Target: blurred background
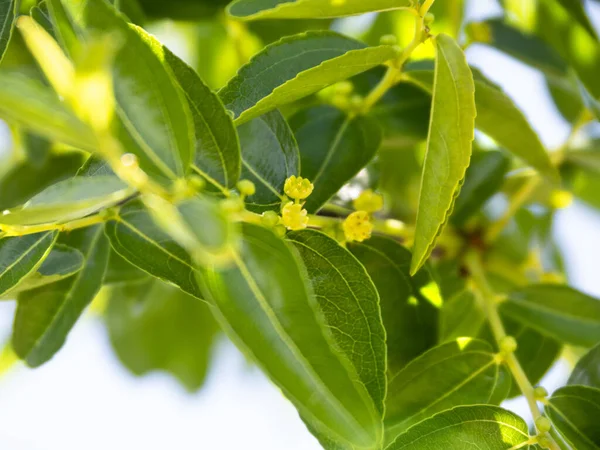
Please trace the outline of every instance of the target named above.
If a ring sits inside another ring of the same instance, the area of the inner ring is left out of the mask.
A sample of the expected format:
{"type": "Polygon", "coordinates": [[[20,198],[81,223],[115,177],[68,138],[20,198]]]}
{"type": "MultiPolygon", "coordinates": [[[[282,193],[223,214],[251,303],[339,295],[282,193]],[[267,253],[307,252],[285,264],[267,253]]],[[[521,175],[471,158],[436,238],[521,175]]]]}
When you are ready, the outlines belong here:
{"type": "MultiPolygon", "coordinates": [[[[159,372],[137,378],[126,370],[115,355],[103,322],[92,309],[77,324],[64,347],[53,360],[39,369],[31,370],[18,363],[14,364],[8,351],[0,357],[0,450],[88,450],[138,448],[147,450],[171,448],[181,450],[195,449],[308,450],[321,448],[299,419],[294,409],[272,385],[224,338],[219,338],[210,356],[211,364],[204,386],[198,392],[190,393],[172,377],[159,372]]],[[[552,102],[543,75],[487,46],[473,45],[467,51],[469,61],[502,87],[525,113],[548,148],[559,148],[569,135],[571,127],[552,102]]],[[[214,88],[221,86],[236,70],[235,56],[245,52],[251,54],[260,47],[260,37],[246,36],[244,48],[235,50],[227,41],[227,35],[239,31],[236,24],[216,25],[214,21],[198,24],[160,20],[147,28],[177,53],[199,69],[201,76],[214,88]],[[203,63],[216,60],[219,65],[203,63]]],[[[600,279],[598,272],[600,249],[600,214],[577,199],[571,206],[559,212],[554,225],[554,233],[564,256],[570,285],[600,298],[600,279]]],[[[467,4],[467,23],[499,15],[501,11],[494,0],[469,0],[467,4]]],[[[377,19],[373,14],[332,22],[331,28],[360,37],[377,19]]],[[[15,306],[13,302],[0,302],[0,343],[8,340],[15,306]]],[[[569,367],[567,362],[560,360],[542,382],[550,392],[567,378],[569,367]]],[[[0,121],[0,155],[8,154],[13,144],[8,127],[0,121]]],[[[600,3],[585,2],[596,28],[600,27],[600,3]]],[[[506,403],[507,407],[528,418],[528,408],[520,398],[506,403]]],[[[186,17],[187,11],[181,10],[176,15],[186,17]]],[[[150,1],[149,13],[157,2],[150,1]]]]}

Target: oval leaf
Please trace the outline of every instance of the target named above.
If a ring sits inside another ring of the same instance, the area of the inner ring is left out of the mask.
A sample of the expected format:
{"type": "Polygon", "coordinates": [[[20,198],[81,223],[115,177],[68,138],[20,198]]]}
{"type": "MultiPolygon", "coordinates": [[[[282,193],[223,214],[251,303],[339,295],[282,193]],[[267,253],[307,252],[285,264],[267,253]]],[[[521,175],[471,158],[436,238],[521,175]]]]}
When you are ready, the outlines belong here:
{"type": "Polygon", "coordinates": [[[219,97],[203,82],[194,70],[153,37],[147,34],[142,28],[134,27],[135,31],[142,35],[145,40],[151,43],[151,47],[160,59],[164,59],[170,68],[177,82],[187,98],[189,105],[195,129],[195,145],[196,149],[194,163],[196,169],[211,182],[226,189],[233,188],[239,179],[241,167],[240,146],[232,118],[227,112],[219,97]]]}
{"type": "Polygon", "coordinates": [[[274,19],[327,18],[341,17],[362,14],[370,12],[383,11],[398,9],[407,9],[413,6],[413,0],[372,0],[368,2],[361,0],[327,1],[317,0],[235,0],[228,8],[229,14],[237,18],[245,20],[274,19]]]}
{"type": "Polygon", "coordinates": [[[218,328],[207,305],[188,295],[177,288],[152,278],[141,283],[123,284],[110,289],[105,319],[111,344],[122,363],[134,374],[140,376],[155,371],[163,371],[171,374],[176,378],[191,392],[198,390],[203,384],[207,373],[215,336],[218,328]]]}
{"type": "Polygon", "coordinates": [[[115,96],[118,106],[116,111],[120,120],[119,135],[127,150],[138,157],[141,168],[152,175],[159,181],[172,180],[183,176],[187,173],[194,158],[195,149],[194,128],[187,100],[171,73],[163,63],[164,55],[160,48],[156,48],[155,41],[134,25],[129,25],[121,14],[104,1],[83,2],[75,0],[67,0],[62,2],[84,32],[77,30],[83,39],[87,33],[117,33],[122,41],[114,60],[114,84],[115,96]]]}
{"type": "Polygon", "coordinates": [[[464,450],[467,443],[474,443],[479,448],[487,450],[506,450],[514,448],[526,447],[525,442],[529,440],[528,426],[523,419],[511,412],[498,407],[483,405],[475,406],[461,406],[440,413],[416,425],[396,439],[386,450],[429,450],[433,448],[448,450],[464,450]]]}
{"type": "Polygon", "coordinates": [[[105,229],[113,249],[128,262],[145,272],[164,281],[175,285],[196,298],[202,298],[195,277],[196,271],[187,252],[158,226],[140,201],[133,201],[121,208],[118,218],[107,223],[105,229]]]}
{"type": "Polygon", "coordinates": [[[432,281],[424,269],[412,278],[409,273],[412,254],[394,240],[379,236],[375,236],[362,243],[347,243],[348,248],[366,269],[376,287],[380,297],[381,312],[386,332],[388,377],[392,377],[409,362],[436,344],[436,335],[438,316],[438,310],[421,291],[432,281]]]}
{"type": "Polygon", "coordinates": [[[275,110],[240,126],[238,132],[241,144],[243,165],[242,178],[254,182],[256,189],[256,193],[245,200],[247,205],[253,212],[262,212],[268,210],[273,210],[279,212],[283,197],[283,189],[286,179],[293,175],[299,176],[300,172],[300,157],[298,145],[290,127],[280,112],[275,110]]]}
{"type": "Polygon", "coordinates": [[[323,233],[311,230],[288,233],[287,237],[296,247],[306,267],[311,285],[333,336],[338,346],[353,364],[360,380],[371,396],[379,412],[383,415],[384,403],[386,392],[386,335],[382,320],[378,292],[365,269],[356,258],[336,241],[323,233]]]}
{"type": "Polygon", "coordinates": [[[343,112],[335,108],[327,106],[320,106],[300,111],[289,120],[299,145],[301,158],[302,176],[309,179],[315,186],[314,191],[306,201],[305,208],[311,213],[316,212],[349,181],[363,169],[375,155],[382,142],[382,132],[377,122],[369,117],[360,116],[350,117],[343,112]]]}
{"type": "Polygon", "coordinates": [[[12,345],[17,355],[32,367],[37,367],[51,359],[64,343],[68,334],[83,311],[92,301],[101,287],[108,260],[109,245],[101,226],[95,226],[70,233],[63,241],[79,251],[85,256],[85,265],[76,275],[59,282],[19,294],[13,329],[12,345]]]}
{"type": "Polygon", "coordinates": [[[570,385],[581,385],[593,387],[600,389],[600,344],[598,344],[582,357],[577,363],[569,378],[568,383],[570,385]]]}
{"type": "Polygon", "coordinates": [[[10,292],[8,297],[14,298],[16,294],[60,281],[73,275],[82,269],[84,264],[84,258],[79,250],[60,244],[56,244],[38,269],[25,278],[17,287],[10,292]]]}
{"type": "Polygon", "coordinates": [[[411,273],[416,273],[432,252],[436,240],[446,223],[451,211],[470,162],[476,113],[475,106],[475,90],[473,76],[461,49],[453,39],[446,35],[440,34],[435,39],[437,55],[433,92],[432,112],[418,209],[411,273]]]}
{"type": "Polygon", "coordinates": [[[49,254],[59,234],[54,231],[50,231],[18,237],[9,237],[0,239],[0,297],[4,297],[19,286],[19,284],[38,268],[49,254]]]}
{"type": "Polygon", "coordinates": [[[499,363],[490,345],[484,342],[467,338],[462,338],[441,345],[430,350],[413,361],[389,381],[385,423],[386,433],[386,441],[389,442],[412,425],[425,419],[436,413],[459,405],[480,404],[489,403],[499,378],[499,363]]]}
{"type": "Polygon", "coordinates": [[[525,324],[543,334],[571,344],[586,347],[591,347],[600,341],[600,300],[589,296],[569,287],[552,284],[550,285],[537,285],[525,287],[510,294],[507,300],[500,305],[501,312],[514,320],[525,324]]]}
{"type": "MultiPolygon", "coordinates": [[[[475,124],[477,128],[492,138],[500,145],[533,167],[550,180],[556,182],[559,178],[557,171],[539,137],[533,129],[524,115],[518,108],[510,97],[498,86],[486,78],[478,70],[473,70],[475,86],[475,101],[477,112],[475,124]]],[[[409,79],[427,91],[431,91],[432,81],[432,73],[428,71],[417,71],[408,71],[409,79]]]]}
{"type": "Polygon", "coordinates": [[[111,176],[99,176],[97,177],[77,177],[63,181],[49,187],[29,200],[23,207],[4,212],[0,219],[0,224],[25,226],[39,224],[66,222],[84,217],[93,213],[113,206],[125,200],[133,194],[134,190],[130,188],[118,178],[111,176]]]}
{"type": "Polygon", "coordinates": [[[268,46],[259,53],[246,65],[241,68],[238,73],[219,93],[227,109],[233,111],[238,125],[283,105],[305,97],[339,81],[346,79],[384,63],[396,56],[393,46],[368,47],[363,43],[336,33],[327,31],[315,31],[288,37],[268,46]],[[260,84],[254,81],[260,76],[260,84]]]}
{"type": "Polygon", "coordinates": [[[600,446],[600,428],[597,421],[600,416],[600,389],[584,386],[574,386],[563,387],[554,392],[548,403],[546,410],[548,415],[555,426],[577,450],[597,450],[600,446]]]}
{"type": "Polygon", "coordinates": [[[381,438],[381,421],[364,387],[358,382],[348,361],[336,348],[321,316],[317,302],[308,285],[301,263],[290,247],[270,231],[253,225],[245,225],[243,242],[230,267],[207,267],[200,278],[205,290],[217,308],[217,316],[228,335],[258,363],[264,371],[282,390],[298,409],[302,416],[322,427],[337,440],[362,447],[376,448],[381,438]]]}

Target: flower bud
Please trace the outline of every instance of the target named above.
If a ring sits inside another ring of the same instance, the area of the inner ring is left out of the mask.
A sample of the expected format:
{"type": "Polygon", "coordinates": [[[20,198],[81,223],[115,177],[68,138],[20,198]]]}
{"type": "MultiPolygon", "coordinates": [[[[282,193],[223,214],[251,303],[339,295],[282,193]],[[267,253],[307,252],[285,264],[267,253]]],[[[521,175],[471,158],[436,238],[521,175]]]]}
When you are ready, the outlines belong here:
{"type": "Polygon", "coordinates": [[[545,388],[541,386],[537,386],[534,390],[534,398],[537,400],[545,400],[548,395],[548,393],[546,389],[545,388]]]}
{"type": "Polygon", "coordinates": [[[552,426],[552,425],[549,419],[543,416],[537,418],[535,422],[536,428],[537,429],[539,433],[546,433],[551,430],[552,426]]]}
{"type": "Polygon", "coordinates": [[[373,230],[373,225],[370,220],[369,214],[365,211],[358,211],[349,215],[343,223],[343,229],[346,240],[352,242],[352,241],[361,242],[370,238],[373,230]]]}
{"type": "Polygon", "coordinates": [[[500,343],[500,348],[502,352],[507,353],[514,353],[517,349],[518,345],[517,342],[514,337],[510,336],[505,336],[500,343]]]}
{"type": "Polygon", "coordinates": [[[280,216],[276,213],[273,211],[267,211],[263,213],[261,217],[261,221],[265,226],[270,227],[274,227],[278,224],[280,220],[280,216]]]}
{"type": "Polygon", "coordinates": [[[245,197],[254,195],[256,191],[256,188],[253,182],[249,180],[241,180],[236,184],[237,188],[241,195],[245,197]]]}
{"type": "Polygon", "coordinates": [[[296,203],[292,202],[288,202],[282,209],[282,222],[285,227],[289,230],[301,230],[306,228],[308,224],[309,219],[306,211],[301,204],[296,203]]]}
{"type": "Polygon", "coordinates": [[[284,191],[287,196],[293,199],[298,200],[302,200],[307,198],[313,191],[314,187],[312,183],[307,179],[301,177],[297,177],[293,175],[287,179],[284,186],[284,191]]]}
{"type": "Polygon", "coordinates": [[[353,205],[356,210],[361,211],[365,211],[371,213],[381,210],[383,207],[383,197],[379,194],[375,193],[370,189],[369,189],[362,192],[358,198],[354,200],[353,205]]]}

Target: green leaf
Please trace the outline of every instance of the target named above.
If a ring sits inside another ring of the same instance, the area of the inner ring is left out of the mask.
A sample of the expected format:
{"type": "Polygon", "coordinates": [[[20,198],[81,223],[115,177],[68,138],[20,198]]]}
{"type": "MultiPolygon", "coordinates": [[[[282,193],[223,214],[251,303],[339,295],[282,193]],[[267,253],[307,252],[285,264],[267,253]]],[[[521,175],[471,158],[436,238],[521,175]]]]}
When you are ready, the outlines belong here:
{"type": "Polygon", "coordinates": [[[24,132],[21,136],[23,148],[29,162],[34,166],[38,168],[42,168],[49,158],[52,148],[52,142],[42,137],[30,132],[24,132]]]}
{"type": "MultiPolygon", "coordinates": [[[[487,79],[478,70],[473,70],[475,86],[475,100],[477,112],[475,123],[477,128],[492,138],[500,145],[533,167],[554,182],[558,179],[558,174],[550,159],[549,155],[536,133],[532,128],[524,115],[502,89],[487,79]]],[[[416,70],[408,72],[410,79],[425,90],[431,91],[431,71],[416,70]]]]}
{"type": "Polygon", "coordinates": [[[2,211],[21,205],[38,193],[49,186],[74,176],[83,162],[82,153],[70,153],[66,152],[61,154],[50,155],[46,163],[39,167],[29,161],[22,161],[17,163],[8,170],[0,180],[0,211],[2,211]]]}
{"type": "Polygon", "coordinates": [[[579,24],[594,40],[598,41],[598,37],[596,32],[585,10],[583,2],[580,0],[558,0],[561,5],[567,10],[572,18],[579,23],[579,24]]]}
{"type": "Polygon", "coordinates": [[[581,4],[577,7],[572,0],[546,0],[537,4],[537,24],[536,33],[557,51],[572,67],[580,79],[595,99],[600,98],[600,81],[597,75],[600,70],[600,48],[597,37],[592,28],[582,25],[581,16],[573,17],[573,8],[581,10],[581,4]]]}
{"type": "Polygon", "coordinates": [[[447,35],[440,34],[435,39],[437,55],[433,92],[433,102],[426,156],[424,165],[411,268],[412,275],[423,265],[433,250],[437,238],[445,225],[452,210],[470,162],[476,112],[475,107],[475,90],[473,76],[462,51],[456,42],[447,35]]]}
{"type": "Polygon", "coordinates": [[[569,385],[583,385],[600,389],[600,343],[585,354],[577,363],[570,376],[568,382],[569,385]]]}
{"type": "Polygon", "coordinates": [[[128,262],[145,272],[166,282],[177,286],[187,293],[197,298],[202,299],[195,277],[197,270],[193,265],[187,252],[158,226],[140,201],[135,200],[122,207],[117,219],[107,222],[105,229],[113,249],[128,262]]]}
{"type": "Polygon", "coordinates": [[[71,111],[57,96],[53,91],[36,80],[18,73],[4,72],[0,74],[0,117],[9,122],[17,123],[25,128],[49,139],[74,146],[85,150],[92,151],[96,149],[96,142],[92,131],[75,116],[71,111]]]}
{"type": "Polygon", "coordinates": [[[0,240],[0,297],[4,297],[19,286],[19,284],[38,268],[49,254],[59,234],[54,231],[40,233],[18,237],[7,237],[0,240]]]}
{"type": "Polygon", "coordinates": [[[64,52],[73,58],[80,46],[72,21],[63,4],[63,0],[45,0],[45,3],[52,28],[54,37],[61,46],[64,52]]]}
{"type": "Polygon", "coordinates": [[[247,64],[240,69],[238,73],[219,93],[227,109],[233,111],[238,125],[283,105],[305,97],[339,81],[346,79],[384,63],[397,55],[392,46],[368,47],[363,43],[336,33],[327,31],[313,31],[302,34],[286,37],[277,42],[266,47],[247,64]],[[260,76],[260,84],[254,81],[260,76]]]}
{"type": "Polygon", "coordinates": [[[456,339],[462,337],[473,337],[478,335],[485,322],[485,315],[476,298],[472,292],[466,290],[457,294],[444,303],[440,315],[440,342],[456,339]]]}
{"type": "Polygon", "coordinates": [[[306,202],[305,207],[310,213],[316,212],[334,195],[363,168],[369,163],[381,145],[382,137],[381,129],[376,121],[370,117],[358,116],[352,117],[337,109],[329,106],[318,106],[301,111],[290,119],[290,125],[294,131],[300,149],[302,176],[309,179],[315,187],[313,192],[306,202]]]}
{"type": "Polygon", "coordinates": [[[543,334],[571,344],[586,347],[590,347],[600,341],[600,300],[589,296],[567,286],[550,284],[548,285],[535,285],[522,288],[510,294],[507,300],[500,305],[501,312],[513,319],[527,325],[543,334]]]}
{"type": "Polygon", "coordinates": [[[240,176],[241,166],[240,146],[232,119],[225,109],[220,99],[200,78],[194,70],[154,38],[146,33],[140,28],[133,28],[152,44],[152,48],[160,59],[164,59],[170,68],[176,80],[187,98],[195,129],[196,147],[194,164],[207,179],[227,189],[234,187],[240,176]]]}
{"type": "Polygon", "coordinates": [[[230,266],[206,267],[201,278],[203,289],[211,298],[217,310],[216,315],[224,329],[237,345],[247,352],[293,403],[305,419],[322,427],[334,440],[361,447],[374,448],[380,443],[382,432],[380,419],[364,386],[358,382],[348,360],[337,349],[320,313],[317,301],[310,289],[301,263],[291,247],[268,230],[254,225],[246,224],[242,243],[230,266]]]}
{"type": "Polygon", "coordinates": [[[424,268],[413,278],[409,273],[411,253],[395,241],[385,237],[374,236],[363,243],[348,243],[347,247],[365,268],[379,292],[381,311],[387,339],[387,369],[388,377],[393,376],[409,362],[436,344],[436,335],[438,315],[438,309],[427,297],[425,287],[430,285],[431,279],[424,268]]]}
{"type": "Polygon", "coordinates": [[[578,150],[566,153],[566,161],[572,163],[582,169],[588,172],[593,175],[600,175],[600,151],[596,150],[578,150]]]}
{"type": "Polygon", "coordinates": [[[300,254],[308,273],[308,277],[322,312],[338,347],[353,364],[359,379],[371,396],[378,411],[383,417],[384,403],[386,392],[386,333],[383,325],[377,289],[365,269],[357,259],[336,241],[323,233],[311,230],[288,232],[287,239],[292,242],[300,254]]]}
{"type": "Polygon", "coordinates": [[[261,212],[268,210],[274,210],[279,212],[283,196],[283,189],[286,179],[293,175],[299,176],[300,172],[300,155],[297,143],[293,133],[285,119],[279,111],[275,110],[242,125],[238,129],[239,138],[241,143],[243,164],[242,177],[255,183],[256,193],[246,199],[246,204],[252,211],[261,212]]]}
{"type": "Polygon", "coordinates": [[[600,389],[593,388],[588,386],[565,386],[554,392],[546,408],[547,413],[554,425],[567,440],[578,450],[597,450],[600,446],[600,428],[597,421],[600,416],[600,389]]]}
{"type": "Polygon", "coordinates": [[[140,5],[145,13],[151,18],[160,19],[168,19],[188,21],[209,18],[227,5],[230,0],[171,0],[167,1],[161,0],[139,0],[140,5]]]}
{"type": "Polygon", "coordinates": [[[520,446],[529,440],[528,426],[523,419],[511,412],[498,407],[482,405],[474,406],[461,406],[440,413],[418,424],[397,438],[386,450],[400,450],[404,449],[417,450],[428,450],[436,448],[447,450],[464,450],[466,445],[473,445],[486,450],[506,450],[520,446]]]}
{"type": "Polygon", "coordinates": [[[228,13],[236,18],[247,20],[272,19],[330,18],[349,16],[372,12],[411,8],[414,2],[410,0],[372,0],[368,2],[361,0],[330,1],[324,2],[320,0],[235,0],[228,8],[228,13]]]}
{"type": "Polygon", "coordinates": [[[116,113],[120,120],[118,127],[119,136],[127,151],[135,154],[139,158],[140,167],[161,183],[181,177],[187,173],[194,158],[195,145],[193,120],[185,96],[164,62],[165,56],[161,46],[136,26],[127,24],[122,15],[104,1],[83,2],[76,0],[67,0],[62,2],[78,24],[86,33],[79,32],[81,37],[91,33],[117,33],[122,41],[120,49],[115,56],[113,69],[115,96],[118,105],[116,113]]]}
{"type": "Polygon", "coordinates": [[[84,265],[84,258],[79,250],[60,244],[55,244],[52,249],[39,268],[29,275],[7,295],[1,296],[0,298],[15,298],[16,294],[60,281],[73,275],[81,270],[84,265]]]}
{"type": "Polygon", "coordinates": [[[77,177],[63,181],[51,186],[32,198],[21,208],[16,208],[4,213],[0,218],[0,224],[17,225],[29,225],[65,222],[81,218],[93,213],[113,206],[123,201],[135,192],[119,179],[111,176],[99,176],[97,177],[77,177]]]}
{"type": "Polygon", "coordinates": [[[482,22],[468,24],[467,32],[472,41],[489,45],[505,53],[534,68],[538,69],[551,76],[565,76],[568,72],[568,65],[556,51],[539,38],[531,34],[527,34],[507,24],[501,19],[493,19],[482,22]]]}
{"type": "Polygon", "coordinates": [[[118,285],[110,289],[105,319],[111,344],[121,362],[134,374],[140,376],[156,371],[163,371],[173,375],[177,379],[191,392],[198,390],[205,380],[215,338],[218,328],[207,305],[188,295],[177,288],[155,279],[139,283],[118,285]]]}
{"type": "Polygon", "coordinates": [[[37,367],[48,361],[63,346],[68,334],[83,311],[91,302],[101,287],[108,260],[109,246],[101,226],[96,226],[72,232],[61,241],[78,250],[84,255],[85,265],[77,274],[62,281],[19,294],[13,330],[12,344],[17,355],[32,367],[37,367]]]}
{"type": "Polygon", "coordinates": [[[440,345],[430,350],[411,362],[393,378],[389,380],[385,422],[386,442],[390,441],[413,425],[436,413],[459,405],[480,404],[489,403],[499,378],[499,363],[491,346],[485,342],[468,338],[463,338],[440,345]]]}
{"type": "Polygon", "coordinates": [[[464,225],[467,220],[480,211],[487,201],[500,190],[504,182],[504,178],[510,167],[510,160],[500,152],[496,151],[485,151],[473,153],[471,164],[467,170],[464,183],[455,204],[454,210],[451,217],[451,221],[458,226],[464,225]]]}
{"type": "Polygon", "coordinates": [[[135,282],[144,280],[148,277],[146,273],[130,263],[118,254],[115,250],[111,250],[107,270],[104,279],[104,284],[108,285],[135,282]]]}
{"type": "Polygon", "coordinates": [[[0,63],[2,60],[5,52],[7,48],[14,29],[14,19],[18,13],[17,9],[19,5],[19,0],[0,0],[0,63]]]}

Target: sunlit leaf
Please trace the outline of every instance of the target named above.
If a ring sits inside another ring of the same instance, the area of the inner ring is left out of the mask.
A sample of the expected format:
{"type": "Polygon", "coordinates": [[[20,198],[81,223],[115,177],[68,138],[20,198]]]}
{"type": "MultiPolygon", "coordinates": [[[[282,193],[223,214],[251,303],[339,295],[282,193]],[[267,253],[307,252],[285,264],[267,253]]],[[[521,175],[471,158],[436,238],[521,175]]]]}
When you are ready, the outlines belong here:
{"type": "Polygon", "coordinates": [[[579,361],[578,361],[569,378],[568,383],[570,385],[581,385],[588,386],[600,389],[600,343],[587,352],[579,361]]]}

